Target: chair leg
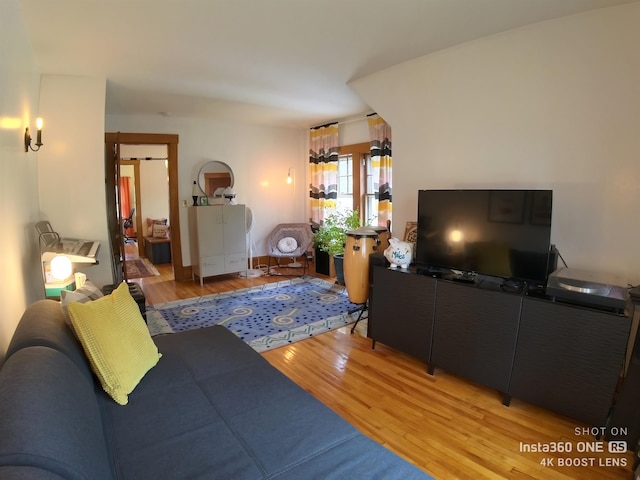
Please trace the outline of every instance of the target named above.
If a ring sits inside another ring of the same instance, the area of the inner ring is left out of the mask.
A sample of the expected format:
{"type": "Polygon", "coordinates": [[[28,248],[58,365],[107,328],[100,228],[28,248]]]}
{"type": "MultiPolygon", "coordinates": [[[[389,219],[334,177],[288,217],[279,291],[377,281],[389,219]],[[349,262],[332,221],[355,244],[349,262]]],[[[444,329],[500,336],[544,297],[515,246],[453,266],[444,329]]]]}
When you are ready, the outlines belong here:
{"type": "MultiPolygon", "coordinates": [[[[306,275],[306,271],[308,267],[308,259],[306,255],[304,257],[303,270],[303,274],[293,274],[288,273],[286,274],[278,273],[276,274],[288,277],[302,277],[306,275]]],[[[291,258],[294,263],[297,259],[297,257],[274,257],[276,260],[276,264],[273,268],[280,267],[285,267],[289,269],[293,268],[288,265],[280,265],[279,258],[284,258],[286,259],[291,258]]],[[[271,275],[271,256],[268,256],[267,274],[271,275]]]]}

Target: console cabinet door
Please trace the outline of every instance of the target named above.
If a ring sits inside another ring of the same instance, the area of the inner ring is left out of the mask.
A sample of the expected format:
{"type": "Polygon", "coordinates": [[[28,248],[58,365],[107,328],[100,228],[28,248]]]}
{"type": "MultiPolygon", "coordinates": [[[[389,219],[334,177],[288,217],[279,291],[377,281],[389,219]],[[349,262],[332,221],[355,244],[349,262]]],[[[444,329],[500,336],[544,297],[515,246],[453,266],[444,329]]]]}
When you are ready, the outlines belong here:
{"type": "Polygon", "coordinates": [[[412,355],[426,362],[428,361],[432,335],[433,315],[436,282],[433,278],[395,270],[380,266],[373,266],[373,286],[371,293],[368,326],[368,335],[374,342],[378,341],[405,353],[412,355]]]}
{"type": "Polygon", "coordinates": [[[513,396],[595,426],[605,425],[623,363],[630,326],[630,317],[573,306],[526,298],[523,304],[517,350],[509,392],[513,396]]]}
{"type": "MultiPolygon", "coordinates": [[[[225,205],[223,208],[223,215],[220,226],[223,233],[224,254],[228,256],[234,254],[241,254],[246,261],[246,232],[245,205],[225,205]]],[[[246,266],[241,266],[235,265],[230,271],[236,271],[245,270],[246,266]]]]}
{"type": "Polygon", "coordinates": [[[515,352],[521,297],[500,292],[482,290],[476,287],[444,281],[438,281],[436,297],[435,321],[432,352],[430,364],[430,373],[436,367],[506,393],[515,352]]]}
{"type": "Polygon", "coordinates": [[[199,277],[202,286],[204,277],[242,271],[247,269],[245,205],[213,205],[211,206],[203,206],[189,207],[189,229],[192,271],[194,275],[199,277]]]}

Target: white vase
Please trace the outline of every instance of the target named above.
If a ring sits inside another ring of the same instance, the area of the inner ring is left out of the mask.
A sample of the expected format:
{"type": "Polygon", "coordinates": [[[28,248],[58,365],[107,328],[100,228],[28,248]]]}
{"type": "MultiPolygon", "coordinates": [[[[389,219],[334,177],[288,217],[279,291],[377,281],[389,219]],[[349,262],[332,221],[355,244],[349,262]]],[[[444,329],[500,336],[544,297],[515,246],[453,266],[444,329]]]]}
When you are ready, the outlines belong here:
{"type": "Polygon", "coordinates": [[[392,268],[397,268],[398,266],[404,269],[407,269],[412,260],[413,252],[412,253],[413,247],[412,243],[406,242],[393,237],[389,239],[389,247],[384,252],[384,256],[390,263],[392,268]]]}

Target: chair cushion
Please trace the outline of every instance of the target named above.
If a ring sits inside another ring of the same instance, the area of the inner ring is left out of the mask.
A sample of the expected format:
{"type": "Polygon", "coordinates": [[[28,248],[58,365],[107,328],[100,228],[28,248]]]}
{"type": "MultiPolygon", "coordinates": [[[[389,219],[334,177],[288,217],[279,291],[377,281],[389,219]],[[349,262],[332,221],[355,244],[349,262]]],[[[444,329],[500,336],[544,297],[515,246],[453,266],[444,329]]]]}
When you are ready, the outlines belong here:
{"type": "Polygon", "coordinates": [[[296,239],[292,237],[284,237],[278,241],[277,246],[278,250],[279,250],[283,253],[291,253],[295,251],[298,247],[298,243],[296,239]]]}
{"type": "Polygon", "coordinates": [[[124,281],[112,293],[92,302],[82,304],[74,302],[68,305],[69,315],[73,326],[93,369],[103,388],[117,403],[124,405],[128,403],[128,396],[148,371],[156,365],[161,355],[152,339],[136,302],[130,294],[129,286],[124,281]]]}

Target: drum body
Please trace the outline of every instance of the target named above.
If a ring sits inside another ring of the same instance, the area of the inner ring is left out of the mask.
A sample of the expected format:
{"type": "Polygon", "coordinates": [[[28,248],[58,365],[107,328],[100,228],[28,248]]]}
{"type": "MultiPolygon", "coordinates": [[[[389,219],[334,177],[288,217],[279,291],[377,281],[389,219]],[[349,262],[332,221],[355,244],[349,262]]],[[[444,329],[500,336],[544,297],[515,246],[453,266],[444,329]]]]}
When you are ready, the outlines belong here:
{"type": "Polygon", "coordinates": [[[348,232],[345,246],[344,259],[344,279],[349,299],[352,303],[363,304],[367,302],[369,291],[369,257],[372,253],[376,253],[378,249],[379,239],[377,232],[370,228],[362,227],[361,228],[348,232]]]}
{"type": "Polygon", "coordinates": [[[378,234],[379,242],[377,251],[381,253],[385,251],[389,246],[389,241],[391,237],[391,234],[388,228],[377,226],[372,227],[367,227],[374,230],[378,234]]]}

